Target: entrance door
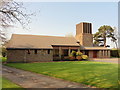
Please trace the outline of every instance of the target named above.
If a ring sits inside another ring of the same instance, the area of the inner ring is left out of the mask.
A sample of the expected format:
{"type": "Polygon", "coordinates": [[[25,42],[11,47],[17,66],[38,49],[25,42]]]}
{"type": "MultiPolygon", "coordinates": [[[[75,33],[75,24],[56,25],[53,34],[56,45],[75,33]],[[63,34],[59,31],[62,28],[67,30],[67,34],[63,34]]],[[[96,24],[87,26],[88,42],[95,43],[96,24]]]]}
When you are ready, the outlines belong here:
{"type": "Polygon", "coordinates": [[[93,51],[93,58],[97,58],[97,51],[93,51]]]}

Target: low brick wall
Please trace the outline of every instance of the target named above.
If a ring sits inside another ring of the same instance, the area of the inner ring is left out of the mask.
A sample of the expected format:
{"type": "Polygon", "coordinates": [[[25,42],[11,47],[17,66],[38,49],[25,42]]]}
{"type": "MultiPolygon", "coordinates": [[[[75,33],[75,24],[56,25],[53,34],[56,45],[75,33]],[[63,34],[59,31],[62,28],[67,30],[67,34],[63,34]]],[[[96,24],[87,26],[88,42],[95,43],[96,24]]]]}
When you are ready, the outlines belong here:
{"type": "Polygon", "coordinates": [[[8,50],[7,53],[7,62],[24,62],[24,55],[25,51],[23,50],[8,50]]]}
{"type": "Polygon", "coordinates": [[[53,61],[53,53],[51,49],[49,54],[48,55],[47,50],[37,50],[37,54],[36,55],[34,50],[30,50],[30,54],[28,54],[28,50],[8,50],[7,53],[7,60],[8,58],[7,62],[42,62],[49,61],[53,61]]]}

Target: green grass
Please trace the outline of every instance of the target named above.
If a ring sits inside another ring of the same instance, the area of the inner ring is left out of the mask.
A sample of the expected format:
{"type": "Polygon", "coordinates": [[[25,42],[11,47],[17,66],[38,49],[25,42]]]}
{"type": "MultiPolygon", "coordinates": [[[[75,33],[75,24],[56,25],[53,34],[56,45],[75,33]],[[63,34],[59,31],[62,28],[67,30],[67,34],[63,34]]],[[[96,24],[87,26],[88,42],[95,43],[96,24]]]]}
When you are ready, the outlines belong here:
{"type": "Polygon", "coordinates": [[[6,62],[7,58],[5,57],[0,57],[0,62],[6,62]]]}
{"type": "Polygon", "coordinates": [[[17,68],[30,71],[37,73],[38,73],[51,76],[54,77],[60,78],[71,81],[80,83],[93,86],[100,88],[118,88],[118,64],[107,63],[103,62],[99,62],[85,61],[73,61],[69,62],[55,62],[39,63],[14,63],[6,64],[7,66],[11,66],[17,68]]]}
{"type": "Polygon", "coordinates": [[[7,88],[10,89],[11,88],[13,90],[17,90],[15,89],[20,90],[25,90],[23,88],[18,85],[17,85],[9,80],[3,77],[1,78],[0,79],[2,79],[2,88],[6,90],[7,88]]]}

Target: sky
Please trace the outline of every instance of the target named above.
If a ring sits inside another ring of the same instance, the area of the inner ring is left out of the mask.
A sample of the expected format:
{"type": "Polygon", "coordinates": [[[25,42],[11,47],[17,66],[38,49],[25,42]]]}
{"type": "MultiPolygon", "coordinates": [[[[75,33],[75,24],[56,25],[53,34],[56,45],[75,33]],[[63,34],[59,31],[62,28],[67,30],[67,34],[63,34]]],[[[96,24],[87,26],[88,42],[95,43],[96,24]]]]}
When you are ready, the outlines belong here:
{"type": "MultiPolygon", "coordinates": [[[[36,16],[31,16],[31,22],[28,27],[30,27],[30,29],[29,30],[25,30],[20,27],[22,26],[17,25],[16,27],[8,29],[10,33],[21,34],[26,34],[43,35],[61,36],[65,36],[67,34],[71,34],[75,35],[76,31],[76,24],[80,23],[81,22],[87,22],[92,23],[92,27],[93,35],[96,31],[97,33],[98,28],[103,25],[109,25],[113,27],[118,27],[118,3],[116,2],[24,2],[23,4],[26,9],[26,11],[24,12],[30,13],[34,13],[35,15],[36,16]]],[[[106,42],[112,46],[113,46],[111,41],[109,40],[106,42]]]]}

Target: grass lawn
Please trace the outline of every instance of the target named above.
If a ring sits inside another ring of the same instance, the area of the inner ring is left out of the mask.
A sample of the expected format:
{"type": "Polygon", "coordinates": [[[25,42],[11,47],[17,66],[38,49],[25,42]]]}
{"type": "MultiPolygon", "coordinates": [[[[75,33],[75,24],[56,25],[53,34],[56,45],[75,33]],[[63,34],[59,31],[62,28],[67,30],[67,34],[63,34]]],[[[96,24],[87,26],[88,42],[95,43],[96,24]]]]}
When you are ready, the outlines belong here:
{"type": "Polygon", "coordinates": [[[1,78],[0,79],[2,79],[2,86],[3,90],[5,89],[6,90],[6,88],[11,88],[13,90],[17,90],[15,89],[19,90],[23,90],[24,89],[14,83],[3,77],[1,78]]]}
{"type": "Polygon", "coordinates": [[[7,58],[5,57],[0,57],[0,62],[6,62],[7,58]]]}
{"type": "Polygon", "coordinates": [[[76,82],[97,87],[100,88],[118,88],[118,64],[115,64],[103,62],[99,62],[85,61],[72,61],[68,62],[55,62],[39,63],[10,63],[5,65],[10,66],[17,68],[30,71],[37,73],[38,73],[51,76],[54,77],[61,78],[67,80],[76,82]]]}

